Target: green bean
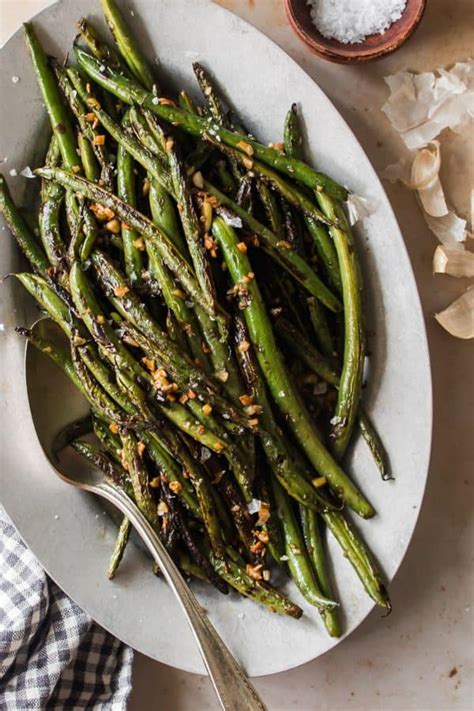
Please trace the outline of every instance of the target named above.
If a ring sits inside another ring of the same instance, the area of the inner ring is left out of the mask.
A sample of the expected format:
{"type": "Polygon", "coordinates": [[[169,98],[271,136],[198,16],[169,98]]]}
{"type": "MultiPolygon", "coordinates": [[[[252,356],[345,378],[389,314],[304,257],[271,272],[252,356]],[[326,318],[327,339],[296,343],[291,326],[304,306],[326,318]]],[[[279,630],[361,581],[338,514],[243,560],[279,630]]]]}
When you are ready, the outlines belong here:
{"type": "MultiPolygon", "coordinates": [[[[312,200],[308,198],[305,192],[287,181],[276,171],[270,168],[266,165],[255,160],[244,153],[224,145],[213,139],[207,135],[206,140],[223,153],[229,157],[239,161],[243,165],[254,174],[260,177],[265,181],[289,203],[301,210],[303,214],[308,216],[317,222],[321,222],[325,224],[330,224],[331,222],[322,211],[318,209],[312,200]]],[[[266,199],[267,203],[265,207],[269,210],[269,199],[267,194],[266,199]]],[[[270,209],[274,211],[275,207],[272,202],[270,209]]],[[[275,220],[274,215],[271,220],[275,220]]]]}
{"type": "Polygon", "coordinates": [[[267,548],[272,557],[278,565],[285,567],[285,545],[281,523],[277,514],[276,507],[271,490],[268,490],[267,495],[270,500],[270,515],[268,520],[262,528],[268,534],[268,539],[267,548]]]}
{"type": "Polygon", "coordinates": [[[343,549],[345,555],[353,567],[370,597],[379,605],[391,611],[391,606],[387,591],[382,581],[381,574],[364,542],[356,532],[351,524],[341,512],[332,511],[322,514],[323,519],[329,529],[343,549]]]}
{"type": "Polygon", "coordinates": [[[148,89],[151,90],[156,85],[156,81],[149,65],[141,50],[139,43],[135,40],[130,32],[116,3],[115,0],[101,0],[101,5],[108,25],[116,42],[121,55],[130,69],[138,80],[148,89]]]}
{"type": "Polygon", "coordinates": [[[257,183],[257,190],[267,218],[267,221],[273,234],[277,236],[280,241],[285,239],[285,233],[279,208],[275,194],[264,181],[260,180],[257,183]]]}
{"type": "Polygon", "coordinates": [[[104,254],[96,250],[92,258],[96,274],[116,310],[128,321],[133,324],[143,333],[145,337],[153,342],[155,353],[158,349],[163,366],[183,390],[193,389],[206,402],[210,402],[237,424],[247,425],[247,421],[236,408],[225,400],[218,394],[215,386],[210,380],[186,355],[182,353],[160,328],[152,318],[145,306],[139,301],[135,294],[124,285],[123,277],[104,254]]]}
{"type": "MultiPolygon", "coordinates": [[[[163,129],[159,124],[156,118],[153,114],[142,107],[132,106],[130,109],[130,118],[133,129],[138,140],[154,155],[164,161],[163,166],[164,171],[169,170],[165,145],[167,139],[163,129]]],[[[172,184],[170,176],[170,185],[172,184]]]]}
{"type": "Polygon", "coordinates": [[[72,333],[71,326],[69,309],[62,299],[56,294],[52,288],[42,277],[29,273],[18,273],[14,275],[38,302],[43,309],[47,311],[55,322],[59,324],[68,337],[72,337],[72,333]]]}
{"type": "MultiPolygon", "coordinates": [[[[201,337],[195,315],[182,296],[176,289],[174,281],[166,267],[162,265],[160,256],[153,244],[148,244],[149,271],[154,276],[160,285],[165,302],[174,314],[191,352],[195,363],[204,367],[205,371],[209,371],[209,362],[206,354],[203,349],[201,337]]],[[[174,211],[170,213],[169,208],[173,209],[168,193],[161,194],[155,183],[152,182],[150,190],[150,205],[154,223],[165,232],[176,246],[179,242],[178,235],[180,236],[179,229],[175,232],[173,223],[174,211]]]]}
{"type": "Polygon", "coordinates": [[[228,195],[232,195],[236,194],[237,190],[237,183],[234,178],[231,172],[229,171],[228,166],[225,160],[220,160],[216,162],[215,167],[216,172],[219,182],[224,193],[228,195]]]}
{"type": "Polygon", "coordinates": [[[129,72],[128,68],[116,51],[113,49],[100,38],[93,27],[85,18],[81,18],[77,25],[81,36],[94,56],[102,62],[106,62],[116,67],[132,78],[133,75],[129,72]]]}
{"type": "Polygon", "coordinates": [[[226,561],[214,560],[215,569],[228,584],[235,589],[242,595],[253,599],[266,607],[271,611],[279,614],[286,615],[299,619],[303,613],[301,609],[285,596],[272,587],[253,578],[244,571],[244,569],[228,558],[226,561]]]}
{"type": "MultiPolygon", "coordinates": [[[[64,189],[57,184],[52,182],[43,180],[41,190],[41,203],[39,215],[39,232],[43,246],[51,265],[56,268],[61,268],[66,257],[66,247],[60,233],[60,213],[64,198],[64,189]]],[[[58,165],[60,158],[59,144],[56,137],[53,134],[46,158],[46,165],[53,166],[58,165]]]]}
{"type": "Polygon", "coordinates": [[[50,265],[46,256],[42,248],[38,243],[25,222],[24,218],[16,207],[13,201],[4,176],[0,174],[0,211],[19,246],[21,250],[25,255],[35,271],[39,274],[46,275],[50,265]]]}
{"type": "Polygon", "coordinates": [[[85,177],[89,180],[95,182],[99,179],[100,172],[90,140],[80,131],[78,133],[78,145],[82,162],[84,169],[85,177]]]}
{"type": "Polygon", "coordinates": [[[293,103],[286,116],[284,131],[284,146],[286,155],[292,158],[300,160],[304,160],[302,134],[299,119],[297,105],[293,103]]]}
{"type": "Polygon", "coordinates": [[[143,105],[168,122],[178,126],[187,132],[202,138],[207,133],[218,135],[224,143],[237,149],[242,142],[249,145],[256,158],[275,168],[295,180],[315,189],[321,187],[336,198],[345,199],[348,192],[342,187],[322,173],[317,172],[301,161],[288,158],[277,150],[259,143],[245,135],[236,133],[216,124],[215,119],[204,118],[187,112],[163,102],[153,102],[154,96],[110,67],[106,73],[100,71],[101,64],[92,56],[76,47],[76,56],[79,63],[86,73],[101,86],[128,104],[137,103],[143,105]]]}
{"type": "Polygon", "coordinates": [[[325,285],[309,266],[285,240],[282,241],[247,211],[236,203],[206,180],[202,183],[207,192],[217,198],[220,204],[228,208],[240,218],[245,225],[261,239],[261,248],[277,263],[292,275],[308,292],[316,297],[332,311],[338,311],[342,308],[339,300],[325,285]]]}
{"type": "MultiPolygon", "coordinates": [[[[216,429],[217,422],[212,420],[209,416],[201,420],[205,425],[200,424],[195,420],[177,403],[173,403],[163,410],[163,414],[180,428],[184,432],[194,439],[218,454],[222,453],[228,460],[245,497],[248,502],[252,499],[251,478],[248,467],[248,463],[244,462],[237,449],[227,441],[227,435],[220,428],[216,429]]],[[[157,360],[159,354],[154,349],[153,344],[140,334],[138,330],[128,325],[123,325],[124,332],[129,332],[133,341],[143,349],[149,359],[157,360]]],[[[198,406],[190,408],[195,415],[198,406]]]]}
{"type": "Polygon", "coordinates": [[[289,495],[297,501],[317,511],[333,508],[331,502],[315,489],[301,472],[298,464],[294,462],[286,443],[283,435],[275,420],[258,364],[252,349],[247,339],[247,330],[241,318],[235,317],[235,334],[236,348],[240,361],[241,369],[244,374],[252,405],[250,407],[258,412],[262,425],[260,440],[265,454],[273,473],[289,495]]]}
{"type": "Polygon", "coordinates": [[[105,136],[97,131],[94,123],[89,122],[83,96],[79,94],[76,86],[84,81],[80,73],[75,67],[64,68],[55,63],[54,68],[59,85],[67,101],[72,112],[78,121],[80,130],[84,137],[88,139],[90,147],[85,149],[87,152],[85,157],[86,163],[84,163],[83,155],[81,150],[81,157],[87,179],[92,180],[98,180],[98,168],[92,156],[92,152],[100,166],[100,176],[108,190],[113,188],[113,176],[112,169],[105,143],[101,143],[105,136]],[[97,174],[96,178],[89,176],[97,174]]]}
{"type": "Polygon", "coordinates": [[[125,515],[122,520],[116,540],[114,548],[109,564],[107,575],[111,581],[115,576],[124,554],[124,552],[129,540],[132,526],[128,518],[125,515]]]}
{"type": "Polygon", "coordinates": [[[323,355],[330,360],[334,359],[335,356],[333,340],[330,331],[325,311],[321,304],[316,299],[309,297],[307,301],[311,324],[312,324],[317,343],[323,355]]]}
{"type": "Polygon", "coordinates": [[[116,462],[120,463],[121,443],[118,436],[111,432],[107,423],[95,416],[92,417],[94,433],[106,451],[116,462]]]}
{"type": "Polygon", "coordinates": [[[220,245],[233,282],[242,295],[241,304],[251,339],[256,347],[258,361],[274,399],[287,419],[288,424],[317,472],[326,477],[330,486],[337,495],[360,515],[367,518],[374,515],[374,510],[355,485],[342,470],[321,442],[316,433],[314,427],[301,399],[295,389],[278,352],[275,340],[256,280],[248,276],[252,271],[247,256],[238,249],[238,240],[233,230],[220,217],[213,222],[213,233],[220,245]]]}
{"type": "Polygon", "coordinates": [[[147,451],[157,467],[166,477],[170,481],[178,483],[180,495],[191,513],[198,518],[201,516],[200,508],[194,492],[188,481],[183,475],[178,465],[169,454],[156,434],[145,431],[141,433],[143,441],[146,443],[147,451]]]}
{"type": "Polygon", "coordinates": [[[303,336],[299,330],[283,317],[280,317],[275,320],[274,327],[275,331],[289,349],[298,355],[305,364],[315,373],[328,383],[337,386],[339,382],[339,376],[337,367],[333,365],[303,336]]]}
{"type": "Polygon", "coordinates": [[[50,120],[53,132],[58,141],[64,165],[69,170],[80,172],[81,167],[76,150],[77,146],[69,115],[65,107],[53,72],[48,64],[48,60],[39,42],[35,32],[31,24],[25,23],[24,28],[26,43],[30,52],[33,65],[38,82],[50,120]]]}
{"type": "Polygon", "coordinates": [[[167,141],[166,148],[174,190],[178,203],[181,222],[198,283],[202,293],[202,306],[218,324],[220,332],[225,336],[227,332],[225,315],[221,311],[217,303],[215,288],[211,270],[207,258],[201,235],[200,224],[193,205],[191,194],[184,171],[177,157],[172,141],[167,141]]]}
{"type": "MultiPolygon", "coordinates": [[[[193,65],[193,69],[200,88],[207,103],[211,116],[221,125],[228,128],[230,127],[230,123],[223,106],[213,81],[208,73],[200,63],[196,62],[193,65]]],[[[241,182],[243,175],[238,163],[234,158],[230,157],[229,161],[231,173],[228,174],[235,179],[239,183],[241,182]]]]}
{"type": "Polygon", "coordinates": [[[381,477],[384,481],[391,480],[395,477],[391,475],[389,458],[382,441],[378,433],[369,417],[362,407],[359,407],[357,422],[361,433],[369,448],[380,473],[381,477]]]}
{"type": "Polygon", "coordinates": [[[169,193],[157,180],[152,178],[150,181],[150,187],[149,198],[151,211],[154,221],[168,237],[185,260],[189,261],[186,245],[181,233],[174,205],[169,193]]]}
{"type": "Polygon", "coordinates": [[[323,193],[317,193],[317,199],[323,211],[333,222],[337,222],[338,227],[329,227],[337,251],[341,276],[344,307],[344,351],[342,369],[334,419],[338,423],[334,425],[331,435],[332,449],[339,460],[344,454],[351,437],[360,401],[365,353],[365,330],[362,305],[362,277],[354,240],[349,226],[342,210],[329,196],[323,193]]]}
{"type": "Polygon", "coordinates": [[[183,109],[191,113],[197,113],[197,109],[195,104],[193,100],[185,90],[181,90],[178,98],[179,104],[183,109]]]}
{"type": "Polygon", "coordinates": [[[119,464],[115,462],[109,457],[107,453],[101,450],[91,443],[83,441],[76,441],[71,444],[72,448],[90,462],[94,466],[102,471],[115,485],[124,490],[127,495],[133,499],[133,490],[128,472],[119,464]]]}
{"type": "MultiPolygon", "coordinates": [[[[136,196],[135,178],[134,169],[134,161],[132,157],[120,142],[117,149],[117,196],[124,202],[135,208],[137,203],[136,196]]],[[[137,246],[140,236],[138,232],[127,225],[127,223],[122,222],[121,229],[124,251],[125,272],[132,287],[141,283],[142,279],[143,260],[142,255],[137,246]]],[[[128,123],[127,117],[122,123],[128,123]]]]}
{"type": "Polygon", "coordinates": [[[82,228],[74,245],[71,243],[69,246],[69,250],[72,260],[76,257],[80,259],[81,263],[87,261],[96,243],[99,232],[97,223],[88,206],[83,203],[81,207],[82,224],[82,228]]]}
{"type": "Polygon", "coordinates": [[[146,517],[150,524],[155,525],[157,521],[157,507],[152,498],[150,491],[148,473],[143,458],[138,446],[138,442],[134,434],[129,431],[121,431],[120,435],[122,446],[123,455],[127,464],[127,468],[132,484],[135,500],[139,509],[146,517]]]}
{"type": "MultiPolygon", "coordinates": [[[[333,243],[325,227],[316,220],[310,214],[306,214],[304,218],[307,229],[315,245],[320,258],[324,265],[331,285],[340,293],[342,289],[342,285],[337,256],[333,243]]],[[[303,140],[300,122],[296,104],[293,104],[286,118],[284,134],[284,140],[285,152],[289,157],[303,160],[304,155],[303,146],[303,140]]]]}
{"type": "MultiPolygon", "coordinates": [[[[300,506],[299,510],[303,535],[308,555],[313,565],[313,568],[321,590],[324,595],[331,599],[333,595],[325,553],[317,514],[304,506],[300,506]]],[[[332,637],[339,637],[341,634],[341,627],[337,608],[321,610],[321,615],[328,632],[332,637]]]]}
{"type": "Polygon", "coordinates": [[[80,350],[71,341],[71,357],[75,372],[81,384],[81,388],[92,408],[104,419],[106,419],[117,425],[124,426],[129,423],[122,412],[116,404],[102,388],[99,384],[96,379],[92,377],[80,355],[80,350]]]}
{"type": "MultiPolygon", "coordinates": [[[[283,318],[278,318],[275,324],[275,330],[288,347],[310,370],[335,387],[339,387],[339,370],[332,362],[325,359],[309,341],[291,324],[283,318]]],[[[384,480],[391,479],[388,457],[381,439],[363,408],[360,405],[356,422],[371,452],[375,462],[384,480]]]]}
{"type": "MultiPolygon", "coordinates": [[[[123,146],[132,157],[136,160],[159,181],[164,181],[167,172],[162,170],[166,165],[163,154],[159,157],[155,156],[148,148],[143,146],[130,132],[125,130],[112,116],[103,109],[95,97],[90,94],[88,85],[84,81],[82,76],[78,71],[73,68],[68,68],[68,73],[82,101],[86,103],[92,111],[101,125],[111,136],[118,144],[123,146]]],[[[171,180],[169,177],[165,187],[171,188],[171,180]]],[[[129,116],[132,118],[134,109],[132,106],[129,116]]]]}
{"type": "Polygon", "coordinates": [[[338,294],[342,292],[342,283],[337,254],[333,242],[326,226],[319,223],[311,216],[307,214],[304,217],[306,228],[314,243],[320,259],[324,266],[327,276],[332,288],[334,288],[338,294]]]}
{"type": "MultiPolygon", "coordinates": [[[[120,394],[111,379],[111,374],[107,375],[96,359],[90,358],[86,349],[82,353],[90,370],[106,390],[127,413],[133,413],[128,404],[127,400],[132,403],[139,411],[144,422],[150,423],[154,421],[154,416],[146,402],[145,395],[139,386],[128,377],[125,372],[117,372],[118,383],[124,394],[120,394]],[[97,372],[96,367],[101,367],[101,371],[97,372]]],[[[203,427],[191,418],[184,408],[179,403],[173,402],[166,407],[160,406],[160,411],[183,431],[214,451],[221,452],[227,447],[224,441],[215,436],[211,430],[203,427]]],[[[78,309],[91,335],[97,336],[97,318],[104,319],[103,315],[97,312],[97,306],[84,275],[75,263],[71,271],[71,280],[72,294],[78,309]]],[[[100,324],[99,342],[107,339],[110,343],[113,350],[111,360],[117,368],[122,362],[126,369],[130,369],[134,376],[146,380],[147,374],[120,343],[108,324],[100,324]]],[[[134,341],[141,338],[139,332],[133,332],[134,341]]],[[[110,347],[106,347],[105,354],[109,357],[110,347]]],[[[150,357],[157,357],[152,350],[150,357]]]]}
{"type": "Polygon", "coordinates": [[[40,336],[35,331],[22,327],[16,327],[16,332],[25,337],[34,346],[50,358],[70,379],[79,390],[85,394],[81,382],[77,376],[69,353],[60,345],[40,336]]]}
{"type": "Polygon", "coordinates": [[[296,517],[287,494],[276,479],[272,479],[272,488],[276,503],[278,514],[281,521],[285,543],[285,552],[288,559],[288,565],[292,578],[305,599],[320,610],[331,609],[337,606],[335,602],[323,594],[314,575],[308,555],[305,549],[304,542],[296,517]]]}
{"type": "Polygon", "coordinates": [[[37,174],[45,178],[54,180],[69,188],[82,194],[89,199],[111,209],[121,219],[133,227],[145,237],[156,245],[157,249],[161,255],[163,261],[174,274],[192,299],[202,303],[203,307],[212,318],[214,314],[212,309],[208,309],[207,305],[201,297],[201,290],[191,269],[178,253],[167,237],[150,220],[115,196],[95,184],[59,169],[49,168],[43,168],[36,171],[37,174]]]}
{"type": "MultiPolygon", "coordinates": [[[[211,115],[222,124],[226,123],[225,111],[212,80],[208,73],[199,62],[193,62],[193,70],[203,95],[209,108],[211,115]]],[[[191,112],[196,114],[196,110],[191,112]]]]}

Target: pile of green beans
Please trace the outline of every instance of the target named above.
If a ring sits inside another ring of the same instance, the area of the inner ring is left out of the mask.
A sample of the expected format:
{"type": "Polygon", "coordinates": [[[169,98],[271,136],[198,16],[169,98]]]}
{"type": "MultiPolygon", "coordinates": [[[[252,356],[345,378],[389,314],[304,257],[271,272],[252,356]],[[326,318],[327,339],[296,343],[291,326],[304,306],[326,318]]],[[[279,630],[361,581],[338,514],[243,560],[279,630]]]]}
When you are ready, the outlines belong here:
{"type": "MultiPolygon", "coordinates": [[[[91,415],[57,433],[54,452],[70,446],[128,494],[149,521],[185,574],[205,579],[224,594],[231,588],[278,613],[299,617],[303,610],[271,584],[277,567],[290,576],[307,602],[318,608],[329,635],[340,636],[342,627],[326,552],[326,531],[333,535],[369,595],[380,607],[391,608],[380,570],[345,509],[367,519],[376,510],[344,468],[343,457],[357,430],[364,437],[383,478],[389,478],[388,459],[376,430],[362,409],[361,394],[365,348],[362,281],[356,246],[343,210],[348,191],[306,162],[297,106],[291,106],[282,128],[284,141],[266,146],[247,133],[240,118],[228,110],[207,70],[196,63],[194,69],[203,100],[199,103],[178,87],[175,98],[162,95],[161,84],[113,0],[100,0],[115,46],[110,46],[87,20],[81,19],[74,51],[66,64],[49,59],[30,24],[25,26],[25,37],[53,133],[43,167],[35,171],[40,180],[39,213],[28,220],[14,204],[5,179],[0,175],[0,211],[32,269],[15,276],[69,339],[67,349],[20,326],[17,331],[64,370],[89,403],[91,415]]],[[[107,576],[116,577],[132,529],[126,517],[120,525],[107,576]]]]}

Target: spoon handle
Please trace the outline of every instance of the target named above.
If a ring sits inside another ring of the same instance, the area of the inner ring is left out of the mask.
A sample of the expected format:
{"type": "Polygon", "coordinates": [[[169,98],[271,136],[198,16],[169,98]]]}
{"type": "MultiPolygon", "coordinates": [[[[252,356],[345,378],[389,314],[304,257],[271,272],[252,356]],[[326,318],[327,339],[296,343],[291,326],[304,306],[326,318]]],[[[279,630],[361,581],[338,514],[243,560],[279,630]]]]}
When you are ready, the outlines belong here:
{"type": "Polygon", "coordinates": [[[195,638],[213,686],[222,707],[226,711],[266,711],[266,707],[234,658],[227,647],[219,636],[157,535],[145,517],[124,492],[109,483],[105,483],[95,490],[115,505],[126,515],[148,548],[182,607],[195,638]]]}

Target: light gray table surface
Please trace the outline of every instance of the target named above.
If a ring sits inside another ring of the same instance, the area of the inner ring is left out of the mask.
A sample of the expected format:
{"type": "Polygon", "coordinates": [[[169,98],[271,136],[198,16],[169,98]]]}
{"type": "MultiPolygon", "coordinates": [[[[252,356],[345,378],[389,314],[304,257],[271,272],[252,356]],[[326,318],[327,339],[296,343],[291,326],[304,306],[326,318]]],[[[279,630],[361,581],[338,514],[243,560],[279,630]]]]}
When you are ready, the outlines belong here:
{"type": "MultiPolygon", "coordinates": [[[[387,185],[387,191],[399,221],[415,271],[426,320],[432,364],[434,392],[434,425],[432,458],[425,501],[410,549],[391,588],[395,612],[384,620],[376,609],[352,636],[323,657],[287,673],[256,679],[256,686],[272,711],[358,711],[469,711],[474,708],[472,659],[473,645],[472,601],[474,589],[473,565],[472,476],[474,457],[474,344],[453,339],[437,325],[432,317],[465,289],[463,281],[431,275],[431,261],[436,241],[426,227],[414,197],[401,186],[387,185]]],[[[425,71],[466,59],[473,54],[474,4],[469,0],[430,0],[422,26],[410,42],[395,54],[379,62],[361,67],[340,67],[317,59],[294,35],[285,18],[282,0],[217,0],[220,4],[239,14],[275,40],[321,85],[351,126],[377,170],[401,157],[402,144],[379,109],[388,94],[382,76],[401,70],[425,71]]],[[[210,711],[218,707],[207,679],[166,667],[137,654],[134,665],[134,682],[129,711],[210,711]]],[[[473,142],[448,134],[442,141],[449,159],[442,170],[449,197],[456,203],[473,184],[473,142]]],[[[0,45],[21,22],[49,4],[52,0],[0,0],[0,45]]]]}

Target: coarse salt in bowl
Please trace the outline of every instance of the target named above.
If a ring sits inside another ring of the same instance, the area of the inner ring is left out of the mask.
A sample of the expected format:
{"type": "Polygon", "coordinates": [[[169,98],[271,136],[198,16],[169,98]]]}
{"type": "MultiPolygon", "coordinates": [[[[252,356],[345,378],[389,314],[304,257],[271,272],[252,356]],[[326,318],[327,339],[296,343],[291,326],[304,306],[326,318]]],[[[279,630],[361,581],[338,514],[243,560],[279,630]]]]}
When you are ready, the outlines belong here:
{"type": "Polygon", "coordinates": [[[408,39],[417,27],[422,17],[427,0],[285,0],[286,11],[291,25],[302,40],[318,55],[331,61],[342,63],[358,63],[379,58],[394,51],[408,39]]]}

